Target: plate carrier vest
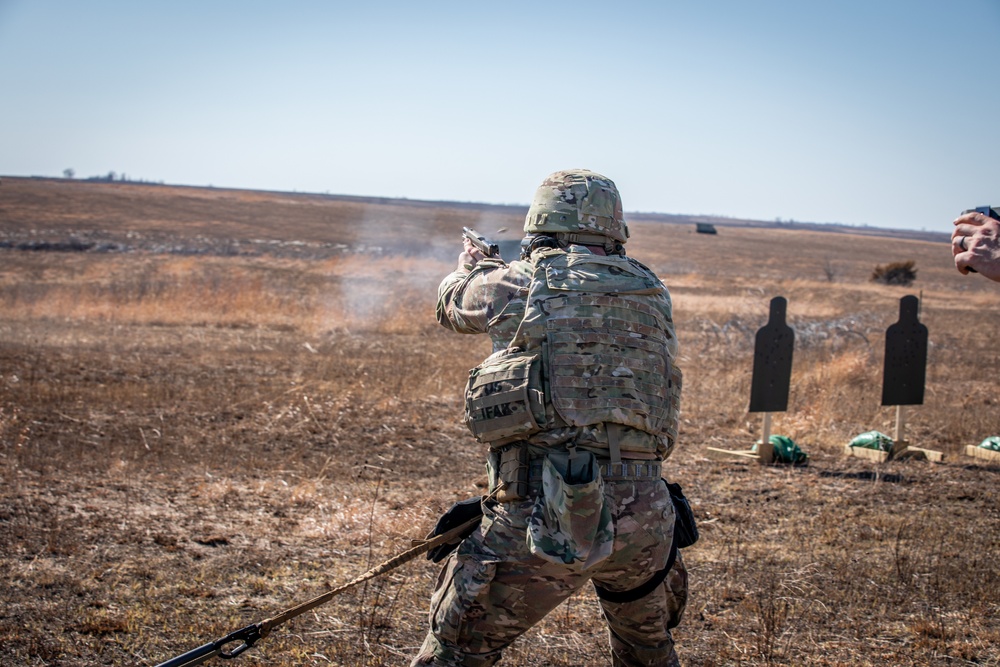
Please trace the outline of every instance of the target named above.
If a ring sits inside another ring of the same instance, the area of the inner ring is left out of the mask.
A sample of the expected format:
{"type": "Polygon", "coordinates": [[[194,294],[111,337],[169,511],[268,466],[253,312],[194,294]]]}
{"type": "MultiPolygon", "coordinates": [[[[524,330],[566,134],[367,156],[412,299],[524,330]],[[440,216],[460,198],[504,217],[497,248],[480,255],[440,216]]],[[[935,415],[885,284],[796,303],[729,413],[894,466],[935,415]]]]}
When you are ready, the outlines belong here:
{"type": "Polygon", "coordinates": [[[539,431],[568,426],[580,427],[604,423],[620,424],[675,441],[679,411],[681,376],[670,355],[669,303],[665,286],[649,269],[631,258],[566,252],[560,249],[541,249],[532,254],[533,271],[523,317],[510,344],[470,371],[466,394],[466,423],[477,439],[494,447],[526,438],[539,431]]]}

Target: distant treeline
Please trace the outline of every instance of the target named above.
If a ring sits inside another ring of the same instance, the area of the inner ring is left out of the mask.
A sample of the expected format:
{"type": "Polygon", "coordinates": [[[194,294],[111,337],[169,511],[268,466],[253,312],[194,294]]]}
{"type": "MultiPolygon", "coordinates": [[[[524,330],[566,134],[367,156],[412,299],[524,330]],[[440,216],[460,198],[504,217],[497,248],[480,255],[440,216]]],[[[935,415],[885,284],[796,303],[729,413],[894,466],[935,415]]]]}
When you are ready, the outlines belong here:
{"type": "MultiPolygon", "coordinates": [[[[124,173],[119,175],[114,171],[109,171],[107,174],[101,175],[90,176],[82,180],[93,182],[117,182],[141,184],[152,185],[164,185],[164,181],[154,181],[142,179],[136,179],[130,178],[124,173]]],[[[72,170],[65,170],[64,175],[68,178],[73,178],[72,170]]]]}

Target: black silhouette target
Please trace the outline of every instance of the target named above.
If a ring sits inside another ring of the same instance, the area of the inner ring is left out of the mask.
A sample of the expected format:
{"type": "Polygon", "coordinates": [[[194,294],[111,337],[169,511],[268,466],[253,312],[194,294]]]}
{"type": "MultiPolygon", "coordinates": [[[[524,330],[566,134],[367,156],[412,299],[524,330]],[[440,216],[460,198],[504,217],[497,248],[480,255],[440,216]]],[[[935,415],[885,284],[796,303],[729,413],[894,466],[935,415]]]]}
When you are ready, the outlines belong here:
{"type": "Polygon", "coordinates": [[[901,297],[899,321],[887,328],[886,336],[882,400],[882,406],[903,405],[918,405],[923,404],[926,369],[928,334],[926,326],[918,321],[919,300],[913,295],[901,297]]]}
{"type": "Polygon", "coordinates": [[[756,336],[749,412],[779,412],[787,410],[794,343],[794,332],[785,322],[787,303],[785,297],[774,297],[770,303],[769,322],[757,332],[756,336]]]}

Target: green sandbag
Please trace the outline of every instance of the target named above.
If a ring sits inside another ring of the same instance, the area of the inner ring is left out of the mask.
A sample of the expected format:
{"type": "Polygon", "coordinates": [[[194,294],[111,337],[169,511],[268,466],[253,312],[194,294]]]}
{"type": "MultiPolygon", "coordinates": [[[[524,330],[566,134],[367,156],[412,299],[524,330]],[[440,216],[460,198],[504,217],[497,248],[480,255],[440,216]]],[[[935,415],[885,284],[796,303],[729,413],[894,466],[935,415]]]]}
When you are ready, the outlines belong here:
{"type": "Polygon", "coordinates": [[[979,447],[982,448],[1000,452],[1000,437],[996,436],[992,436],[987,438],[980,443],[979,447]]]}
{"type": "MultiPolygon", "coordinates": [[[[786,436],[776,435],[770,435],[769,440],[773,448],[775,460],[784,463],[797,464],[805,462],[809,457],[792,439],[786,436]]],[[[751,449],[755,454],[757,450],[756,442],[751,449]]]]}
{"type": "Polygon", "coordinates": [[[887,452],[891,451],[894,443],[890,437],[877,431],[870,431],[865,433],[860,434],[850,441],[849,446],[887,452]]]}

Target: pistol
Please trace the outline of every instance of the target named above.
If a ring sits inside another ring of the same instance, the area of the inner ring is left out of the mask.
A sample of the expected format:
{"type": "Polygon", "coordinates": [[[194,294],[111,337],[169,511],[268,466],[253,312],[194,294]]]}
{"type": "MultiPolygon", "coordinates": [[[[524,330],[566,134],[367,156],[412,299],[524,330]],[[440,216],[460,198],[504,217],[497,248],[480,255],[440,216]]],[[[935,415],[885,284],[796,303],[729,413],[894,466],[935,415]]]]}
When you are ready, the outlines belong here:
{"type": "Polygon", "coordinates": [[[1000,221],[1000,211],[998,208],[989,206],[983,206],[963,211],[963,215],[974,212],[982,214],[989,218],[991,218],[1000,221]]]}
{"type": "Polygon", "coordinates": [[[468,227],[463,227],[463,237],[469,239],[477,249],[487,257],[500,257],[500,253],[498,244],[489,241],[474,230],[468,227]]]}

